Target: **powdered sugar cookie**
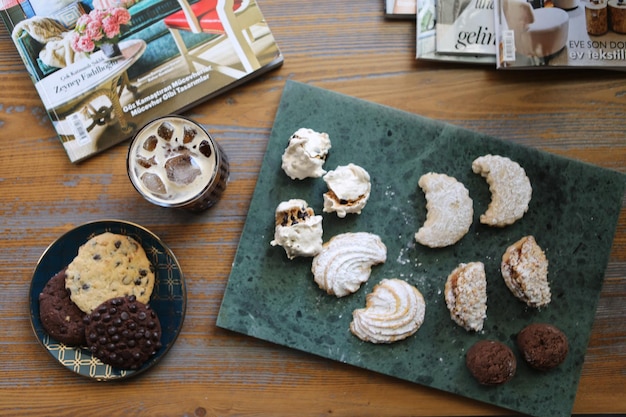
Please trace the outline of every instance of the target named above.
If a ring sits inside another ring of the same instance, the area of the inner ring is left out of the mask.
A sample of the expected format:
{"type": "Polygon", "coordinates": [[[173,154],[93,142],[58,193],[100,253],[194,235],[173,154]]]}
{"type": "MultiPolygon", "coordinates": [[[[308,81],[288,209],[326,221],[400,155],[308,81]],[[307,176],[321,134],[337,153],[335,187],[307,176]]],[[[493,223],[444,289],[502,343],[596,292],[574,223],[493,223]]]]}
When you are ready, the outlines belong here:
{"type": "Polygon", "coordinates": [[[472,164],[472,171],[486,178],[492,195],[490,203],[485,213],[480,216],[481,223],[493,226],[501,227],[509,225],[522,218],[528,209],[532,194],[532,187],[524,169],[517,163],[508,158],[490,154],[475,159],[472,164]]]}
{"type": "Polygon", "coordinates": [[[418,183],[425,194],[426,200],[427,216],[424,224],[415,235],[416,241],[423,245],[435,248],[448,246],[457,242],[468,232],[473,220],[473,202],[467,189],[463,184],[452,177],[442,174],[430,172],[421,176],[418,183]]]}

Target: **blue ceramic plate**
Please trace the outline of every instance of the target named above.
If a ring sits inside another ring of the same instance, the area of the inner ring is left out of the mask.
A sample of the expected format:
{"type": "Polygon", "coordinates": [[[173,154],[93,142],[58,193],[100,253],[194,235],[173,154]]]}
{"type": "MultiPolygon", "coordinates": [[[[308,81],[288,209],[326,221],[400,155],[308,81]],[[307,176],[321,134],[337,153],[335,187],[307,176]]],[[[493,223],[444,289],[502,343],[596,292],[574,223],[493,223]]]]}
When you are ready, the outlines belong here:
{"type": "Polygon", "coordinates": [[[183,324],[186,308],[186,292],[184,278],[179,264],[173,253],[158,237],[148,230],[136,224],[117,220],[102,220],[81,225],[69,231],[54,242],[45,250],[34,271],[29,294],[31,322],[36,337],[49,354],[64,367],[80,375],[97,380],[120,380],[142,373],[158,363],[174,344],[183,324]],[[51,338],[43,329],[40,321],[38,297],[48,280],[71,262],[76,255],[80,246],[92,237],[105,232],[109,232],[131,236],[141,244],[155,268],[155,285],[149,304],[159,317],[162,329],[162,348],[138,370],[122,370],[104,364],[92,355],[88,349],[67,346],[51,338]]]}

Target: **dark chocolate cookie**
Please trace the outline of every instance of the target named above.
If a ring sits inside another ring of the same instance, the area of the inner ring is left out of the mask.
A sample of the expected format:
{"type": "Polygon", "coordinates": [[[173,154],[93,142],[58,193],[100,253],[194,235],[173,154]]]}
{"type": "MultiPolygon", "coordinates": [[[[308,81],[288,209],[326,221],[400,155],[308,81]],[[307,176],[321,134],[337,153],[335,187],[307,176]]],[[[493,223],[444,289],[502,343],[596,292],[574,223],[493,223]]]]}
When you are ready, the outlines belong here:
{"type": "Polygon", "coordinates": [[[487,385],[500,385],[510,380],[514,375],[516,371],[516,359],[514,354],[510,348],[501,342],[488,340],[482,340],[473,345],[468,351],[466,355],[466,365],[470,372],[480,384],[487,385]]]}
{"type": "Polygon", "coordinates": [[[137,300],[135,295],[108,299],[92,311],[85,319],[87,344],[93,355],[105,363],[117,368],[136,370],[161,348],[161,328],[159,320],[155,312],[148,306],[137,300]]]}
{"type": "Polygon", "coordinates": [[[85,326],[82,318],[86,315],[70,300],[70,293],[65,286],[66,269],[64,268],[50,279],[46,284],[39,296],[39,315],[43,329],[54,339],[69,346],[79,346],[85,344],[85,326]]]}
{"type": "Polygon", "coordinates": [[[532,367],[542,371],[546,371],[555,368],[565,360],[569,350],[569,346],[567,336],[559,329],[549,324],[539,323],[535,323],[527,326],[517,335],[516,342],[524,360],[532,367]]]}

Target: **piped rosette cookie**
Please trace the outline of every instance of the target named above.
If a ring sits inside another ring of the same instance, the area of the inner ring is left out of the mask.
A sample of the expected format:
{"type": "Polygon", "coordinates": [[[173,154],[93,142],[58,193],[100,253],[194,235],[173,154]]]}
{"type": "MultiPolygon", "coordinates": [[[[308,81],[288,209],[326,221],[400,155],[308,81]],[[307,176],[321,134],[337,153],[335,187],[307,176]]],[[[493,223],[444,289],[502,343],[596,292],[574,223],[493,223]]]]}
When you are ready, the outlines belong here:
{"type": "Polygon", "coordinates": [[[363,232],[345,233],[335,236],[323,245],[322,251],[313,258],[311,270],[318,286],[329,294],[341,297],[351,294],[357,291],[363,283],[369,279],[372,266],[386,261],[387,248],[376,234],[363,232]]]}
{"type": "Polygon", "coordinates": [[[375,286],[372,292],[366,296],[366,308],[353,310],[353,319],[350,325],[351,332],[363,341],[379,344],[391,343],[405,339],[416,333],[423,323],[425,314],[425,301],[418,289],[401,279],[394,278],[383,280],[375,286]]]}

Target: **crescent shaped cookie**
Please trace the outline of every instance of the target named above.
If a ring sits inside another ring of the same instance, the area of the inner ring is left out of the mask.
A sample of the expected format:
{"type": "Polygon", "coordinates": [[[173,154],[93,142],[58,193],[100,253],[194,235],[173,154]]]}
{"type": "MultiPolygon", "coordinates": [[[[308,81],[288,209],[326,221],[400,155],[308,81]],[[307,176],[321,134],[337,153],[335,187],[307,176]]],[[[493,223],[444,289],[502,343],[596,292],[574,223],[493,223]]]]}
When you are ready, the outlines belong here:
{"type": "Polygon", "coordinates": [[[469,331],[479,331],[483,329],[483,323],[486,318],[487,304],[487,284],[484,264],[481,262],[472,262],[468,263],[462,263],[456,268],[452,272],[448,277],[444,289],[445,300],[452,320],[460,326],[469,331]]]}
{"type": "Polygon", "coordinates": [[[425,301],[418,289],[402,280],[395,278],[391,279],[385,279],[375,286],[372,292],[366,296],[366,308],[353,310],[353,319],[350,325],[351,332],[361,340],[377,344],[386,343],[392,343],[407,338],[417,332],[424,320],[425,312],[425,301]]]}
{"type": "Polygon", "coordinates": [[[415,235],[415,240],[423,245],[435,248],[448,246],[457,242],[468,232],[473,220],[473,202],[466,187],[454,178],[446,175],[431,172],[420,177],[418,184],[425,194],[427,213],[426,220],[424,224],[415,235]]]}
{"type": "Polygon", "coordinates": [[[505,283],[513,295],[531,307],[541,307],[550,303],[551,299],[551,293],[549,283],[547,278],[548,274],[548,261],[544,253],[535,240],[533,236],[525,236],[507,248],[502,257],[501,266],[501,272],[505,283]]]}
{"type": "Polygon", "coordinates": [[[488,154],[475,159],[472,164],[473,173],[479,174],[486,179],[492,196],[491,201],[485,213],[480,216],[481,223],[492,226],[503,227],[509,225],[522,218],[528,209],[532,194],[532,187],[524,169],[516,162],[506,157],[488,154]]]}
{"type": "Polygon", "coordinates": [[[318,286],[329,294],[341,297],[348,295],[357,291],[363,283],[369,279],[372,266],[385,262],[387,253],[386,247],[377,235],[364,232],[346,233],[335,236],[323,245],[322,251],[313,258],[311,270],[318,286]]]}

